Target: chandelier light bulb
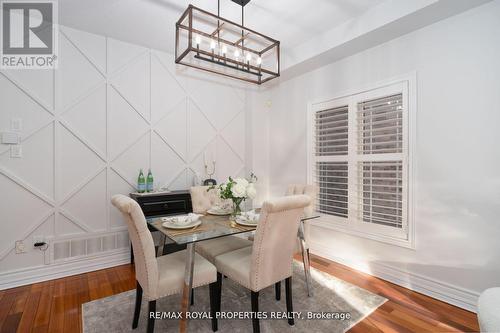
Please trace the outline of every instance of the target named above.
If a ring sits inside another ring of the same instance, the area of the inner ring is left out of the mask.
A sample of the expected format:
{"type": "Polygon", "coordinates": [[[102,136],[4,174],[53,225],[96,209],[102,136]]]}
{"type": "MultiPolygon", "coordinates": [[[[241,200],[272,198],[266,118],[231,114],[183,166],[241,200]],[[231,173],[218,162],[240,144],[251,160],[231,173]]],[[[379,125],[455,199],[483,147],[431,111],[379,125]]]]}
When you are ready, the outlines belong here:
{"type": "Polygon", "coordinates": [[[195,42],[197,45],[198,46],[199,46],[201,42],[201,38],[198,34],[195,38],[195,42]]]}
{"type": "Polygon", "coordinates": [[[262,61],[262,59],[263,58],[259,57],[257,59],[257,64],[260,65],[261,65],[262,61]]]}
{"type": "Polygon", "coordinates": [[[239,58],[240,55],[239,50],[235,50],[234,53],[235,58],[239,58]]]}
{"type": "Polygon", "coordinates": [[[212,39],[210,43],[210,47],[213,51],[215,49],[216,45],[215,41],[213,40],[212,39]]]}
{"type": "Polygon", "coordinates": [[[221,50],[223,55],[226,55],[227,53],[227,46],[223,45],[221,50]]]}
{"type": "Polygon", "coordinates": [[[252,58],[250,53],[247,53],[246,58],[247,61],[250,62],[252,58]]]}

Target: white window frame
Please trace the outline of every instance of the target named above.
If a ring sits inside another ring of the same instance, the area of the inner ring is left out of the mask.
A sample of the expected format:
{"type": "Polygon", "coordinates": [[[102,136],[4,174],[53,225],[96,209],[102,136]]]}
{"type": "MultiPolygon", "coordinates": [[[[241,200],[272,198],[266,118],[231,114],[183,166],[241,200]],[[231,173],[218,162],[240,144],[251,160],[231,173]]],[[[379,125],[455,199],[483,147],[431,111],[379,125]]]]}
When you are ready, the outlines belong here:
{"type": "Polygon", "coordinates": [[[413,192],[414,186],[414,172],[413,157],[415,149],[416,135],[416,114],[417,110],[416,95],[416,72],[403,76],[375,83],[365,87],[340,94],[333,98],[326,98],[313,102],[308,103],[307,128],[307,175],[309,183],[314,184],[314,164],[319,161],[348,161],[348,218],[339,217],[320,213],[321,217],[312,223],[314,225],[406,248],[415,249],[415,236],[413,192]],[[387,160],[393,155],[396,160],[403,160],[403,229],[361,222],[353,212],[357,210],[359,203],[352,190],[356,188],[356,164],[360,161],[374,161],[387,160]],[[403,154],[375,154],[359,156],[356,151],[357,137],[356,119],[357,109],[357,103],[362,100],[367,100],[399,93],[403,93],[403,154]],[[320,156],[315,156],[315,113],[319,111],[338,107],[348,105],[348,155],[320,156]]]}

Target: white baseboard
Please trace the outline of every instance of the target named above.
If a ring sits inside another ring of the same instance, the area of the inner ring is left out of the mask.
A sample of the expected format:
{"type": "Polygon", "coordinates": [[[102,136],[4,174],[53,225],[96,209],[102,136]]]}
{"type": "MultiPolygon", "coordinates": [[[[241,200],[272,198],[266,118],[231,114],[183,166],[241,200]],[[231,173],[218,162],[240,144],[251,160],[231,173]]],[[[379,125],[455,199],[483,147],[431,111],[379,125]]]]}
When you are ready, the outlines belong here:
{"type": "Polygon", "coordinates": [[[362,263],[355,262],[346,260],[337,256],[328,248],[322,245],[310,241],[310,251],[314,254],[339,263],[352,268],[393,283],[406,288],[470,311],[476,313],[477,300],[479,296],[478,292],[469,290],[424,276],[410,272],[405,271],[398,268],[374,262],[370,262],[369,272],[360,268],[362,263]]]}
{"type": "Polygon", "coordinates": [[[130,249],[125,249],[121,251],[102,256],[82,259],[60,264],[46,265],[19,270],[0,273],[0,290],[11,288],[34,283],[55,279],[83,273],[103,269],[120,265],[130,263],[130,249]]]}

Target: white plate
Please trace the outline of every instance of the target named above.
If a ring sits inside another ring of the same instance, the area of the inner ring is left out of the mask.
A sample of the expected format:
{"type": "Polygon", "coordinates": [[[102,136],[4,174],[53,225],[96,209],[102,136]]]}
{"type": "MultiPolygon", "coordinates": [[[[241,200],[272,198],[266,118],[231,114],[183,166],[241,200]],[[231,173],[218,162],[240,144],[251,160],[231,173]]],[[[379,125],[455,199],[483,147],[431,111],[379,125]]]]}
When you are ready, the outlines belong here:
{"type": "Polygon", "coordinates": [[[229,215],[233,212],[229,211],[227,211],[217,210],[210,208],[211,209],[207,210],[207,213],[211,215],[224,216],[229,215]]]}
{"type": "Polygon", "coordinates": [[[188,223],[179,224],[172,222],[166,222],[162,223],[162,226],[169,229],[186,229],[193,228],[201,224],[203,222],[199,220],[196,221],[192,221],[188,223]]]}
{"type": "Polygon", "coordinates": [[[251,221],[247,221],[236,218],[235,221],[238,224],[245,226],[249,226],[253,227],[257,226],[257,225],[259,221],[258,217],[256,220],[251,221]]]}

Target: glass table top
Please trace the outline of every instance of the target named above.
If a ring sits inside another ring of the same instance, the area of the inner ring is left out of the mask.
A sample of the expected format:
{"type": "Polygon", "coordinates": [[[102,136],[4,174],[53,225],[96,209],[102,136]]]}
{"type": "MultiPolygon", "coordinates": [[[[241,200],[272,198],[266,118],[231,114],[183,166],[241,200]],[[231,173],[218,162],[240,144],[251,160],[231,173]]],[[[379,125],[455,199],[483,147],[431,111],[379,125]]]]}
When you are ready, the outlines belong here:
{"type": "MultiPolygon", "coordinates": [[[[256,226],[244,226],[230,220],[230,216],[222,216],[208,215],[208,214],[200,217],[201,224],[199,226],[189,229],[171,229],[163,227],[162,216],[158,216],[147,219],[148,224],[165,235],[170,240],[178,244],[185,244],[222,237],[252,232],[256,230],[256,226]]],[[[321,217],[317,214],[301,218],[302,221],[307,221],[321,217]]]]}

